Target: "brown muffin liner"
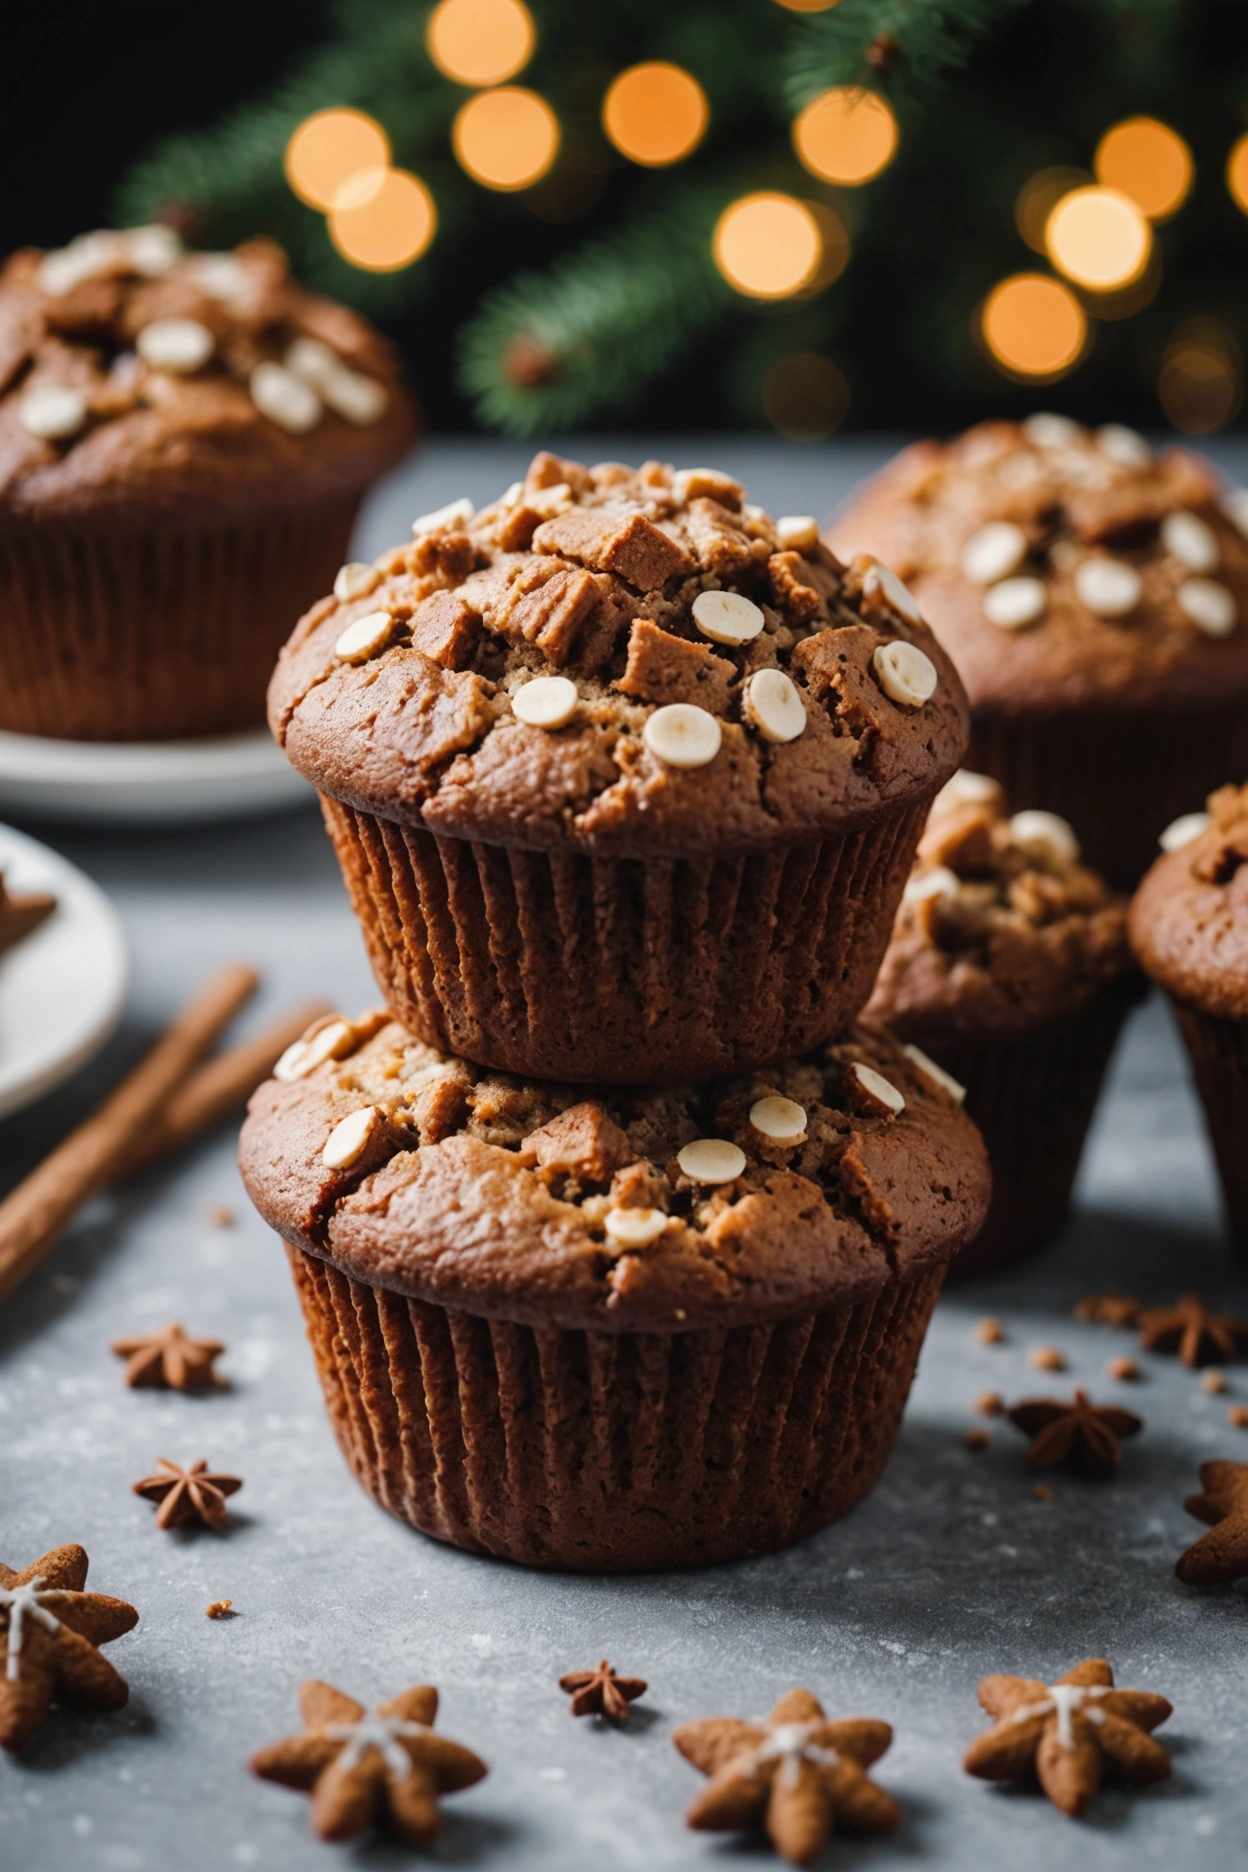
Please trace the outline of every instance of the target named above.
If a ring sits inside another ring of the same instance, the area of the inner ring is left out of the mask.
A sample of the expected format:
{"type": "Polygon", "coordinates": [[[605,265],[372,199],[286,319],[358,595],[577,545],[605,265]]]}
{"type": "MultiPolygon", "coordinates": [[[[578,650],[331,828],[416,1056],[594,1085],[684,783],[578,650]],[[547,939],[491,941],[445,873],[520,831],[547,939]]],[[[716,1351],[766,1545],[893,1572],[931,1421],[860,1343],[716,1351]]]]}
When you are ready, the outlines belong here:
{"type": "Polygon", "coordinates": [[[1210,1014],[1170,997],[1190,1057],[1221,1182],[1227,1223],[1236,1254],[1248,1263],[1248,1021],[1210,1014]]]}
{"type": "Polygon", "coordinates": [[[873,1301],[780,1324],[659,1334],[536,1329],[412,1300],[350,1278],[302,1250],[291,1248],[290,1259],[333,1428],[356,1479],[382,1506],[427,1534],[471,1550],[552,1569],[617,1572],[722,1562],[780,1548],[813,1533],[848,1512],[876,1483],[891,1453],[944,1268],[892,1285],[873,1301]]]}
{"type": "Polygon", "coordinates": [[[925,816],[927,803],[882,816],[848,837],[747,856],[640,861],[521,850],[445,837],[369,815],[324,797],[323,809],[379,985],[393,1015],[425,1042],[483,1065],[529,1077],[623,1083],[694,1079],[739,1071],[817,1046],[852,1021],[870,995],[925,816]]]}
{"type": "Polygon", "coordinates": [[[1016,1037],[943,1040],[929,1035],[919,1043],[966,1087],[965,1110],[979,1127],[987,1147],[993,1179],[992,1201],[982,1231],[953,1258],[949,1280],[999,1271],[1041,1250],[1057,1234],[1068,1216],[1073,1185],[1102,1084],[1125,1018],[1141,994],[1135,979],[1103,991],[1068,1020],[1051,1022],[1016,1037]]]}
{"type": "Polygon", "coordinates": [[[355,494],[233,523],[182,526],[166,523],[142,530],[37,522],[0,525],[0,730],[87,741],[148,741],[220,734],[258,726],[265,720],[265,691],[279,650],[300,615],[329,588],[346,554],[360,498],[355,494]]]}
{"type": "Polygon", "coordinates": [[[1015,717],[993,712],[975,713],[966,765],[1000,780],[1010,810],[1041,808],[1063,815],[1077,830],[1086,863],[1102,874],[1115,889],[1131,893],[1157,855],[1159,834],[1180,814],[1200,808],[1209,791],[1248,771],[1248,706],[1241,702],[1218,707],[1120,711],[1085,711],[1046,718],[1015,717]]]}

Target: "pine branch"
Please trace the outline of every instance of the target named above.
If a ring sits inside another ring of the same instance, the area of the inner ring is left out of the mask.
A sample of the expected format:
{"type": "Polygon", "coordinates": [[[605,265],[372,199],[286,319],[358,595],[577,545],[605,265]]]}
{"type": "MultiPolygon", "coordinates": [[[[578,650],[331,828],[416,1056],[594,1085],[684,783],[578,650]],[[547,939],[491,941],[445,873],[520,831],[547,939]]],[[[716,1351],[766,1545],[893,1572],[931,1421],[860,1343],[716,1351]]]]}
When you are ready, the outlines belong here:
{"type": "Polygon", "coordinates": [[[796,23],[787,61],[786,95],[795,111],[824,89],[847,84],[878,86],[892,80],[896,89],[913,90],[940,85],[965,64],[983,38],[1003,18],[1033,0],[842,0],[830,10],[796,23]]]}

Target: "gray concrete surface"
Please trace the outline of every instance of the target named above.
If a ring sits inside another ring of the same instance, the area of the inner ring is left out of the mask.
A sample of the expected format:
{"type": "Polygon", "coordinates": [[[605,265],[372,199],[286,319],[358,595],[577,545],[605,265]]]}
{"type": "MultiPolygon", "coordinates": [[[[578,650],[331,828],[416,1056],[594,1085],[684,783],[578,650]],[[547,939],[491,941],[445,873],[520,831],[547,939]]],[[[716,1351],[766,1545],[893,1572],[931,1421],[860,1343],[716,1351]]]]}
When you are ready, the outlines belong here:
{"type": "MultiPolygon", "coordinates": [[[[489,1760],[490,1778],[452,1801],[434,1862],[533,1872],[656,1872],[769,1863],[757,1845],[688,1834],[680,1816],[698,1780],[667,1739],[676,1722],[707,1712],[761,1714],[787,1686],[809,1684],[835,1714],[868,1713],[893,1722],[897,1740],[876,1771],[906,1815],[894,1842],[834,1841],[821,1864],[940,1872],[1243,1866],[1248,1853],[1248,1591],[1192,1593],[1173,1579],[1173,1559],[1198,1529],[1181,1508],[1206,1457],[1248,1457],[1248,1434],[1226,1427],[1227,1403],[1248,1398],[1248,1365],[1231,1368],[1229,1398],[1210,1397],[1175,1360],[1146,1356],[1140,1386],[1113,1385],[1103,1369],[1131,1338],[1071,1322],[1074,1299],[1113,1281],[1155,1300],[1189,1287],[1248,1312],[1248,1282],[1221,1245],[1211,1164],[1176,1038],[1155,1002],[1132,1020],[1084,1165],[1077,1219],[1048,1254],[1007,1280],[952,1292],[938,1308],[896,1455],[875,1494],[844,1523],[784,1554],[724,1569],[616,1580],[543,1576],[442,1548],[387,1517],[356,1489],[332,1443],[281,1250],[246,1207],[227,1130],[82,1214],[58,1250],[0,1313],[0,1558],[20,1566],[57,1541],[80,1540],[92,1556],[91,1585],[132,1599],[142,1622],[109,1650],[132,1687],[128,1709],[111,1719],[54,1715],[20,1759],[0,1761],[0,1866],[7,1872],[219,1872],[245,1867],[397,1866],[415,1856],[384,1842],[331,1850],[308,1837],[305,1798],[252,1780],[242,1766],[252,1748],[295,1729],[298,1680],[320,1674],[371,1703],[416,1680],[442,1686],[441,1726],[489,1760]],[[981,1725],[974,1684],[989,1669],[1054,1674],[1086,1655],[1110,1656],[1122,1681],[1170,1696],[1174,1780],[1140,1795],[1108,1790],[1077,1827],[1032,1792],[996,1790],[960,1774],[959,1754],[981,1725]],[[1032,1501],[1020,1438],[997,1422],[984,1455],[962,1445],[975,1394],[1061,1392],[1077,1382],[1138,1410],[1147,1421],[1113,1485],[1057,1478],[1051,1503],[1032,1501]],[[125,1391],[108,1340],[175,1317],[228,1343],[229,1392],[206,1397],[125,1391]],[[245,1477],[228,1535],[156,1533],[151,1509],[128,1489],[159,1455],[210,1460],[245,1477]],[[570,1720],[554,1677],[606,1655],[653,1686],[623,1734],[570,1720]],[[1027,1367],[1026,1350],[1043,1341],[1065,1349],[1070,1373],[1043,1379],[1027,1367]],[[1005,1321],[1006,1343],[981,1347],[971,1328],[988,1311],[1005,1321]],[[235,1600],[236,1617],[216,1624],[203,1611],[219,1595],[235,1600]],[[238,1225],[212,1228],[207,1211],[226,1203],[238,1225]]],[[[134,944],[135,986],[126,1026],[100,1061],[52,1098],[0,1125],[0,1187],[14,1181],[91,1103],[216,960],[245,955],[262,966],[266,987],[244,1025],[313,992],[356,1010],[374,999],[363,951],[317,818],[312,811],[265,823],[146,837],[50,835],[114,896],[134,944]]],[[[724,439],[679,451],[743,470],[763,500],[785,511],[819,511],[887,445],[804,450],[724,439]]],[[[482,497],[511,477],[526,451],[495,444],[440,444],[382,490],[366,522],[365,551],[397,537],[413,513],[464,492],[482,497]]]]}

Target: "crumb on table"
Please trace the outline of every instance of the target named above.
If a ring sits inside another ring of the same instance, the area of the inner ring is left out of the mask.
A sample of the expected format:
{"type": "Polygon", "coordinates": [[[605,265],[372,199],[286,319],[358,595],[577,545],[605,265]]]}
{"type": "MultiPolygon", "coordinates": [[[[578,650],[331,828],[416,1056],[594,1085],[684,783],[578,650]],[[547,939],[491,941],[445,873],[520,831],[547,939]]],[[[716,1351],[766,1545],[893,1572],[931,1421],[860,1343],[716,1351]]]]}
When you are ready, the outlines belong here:
{"type": "Polygon", "coordinates": [[[218,1620],[233,1616],[233,1600],[226,1598],[212,1601],[206,1609],[206,1615],[209,1619],[218,1620]]]}
{"type": "Polygon", "coordinates": [[[1037,1346],[1028,1353],[1028,1362],[1033,1368],[1043,1371],[1056,1372],[1066,1370],[1066,1357],[1059,1349],[1049,1346],[1037,1346]]]}
{"type": "Polygon", "coordinates": [[[986,1344],[1001,1344],[1005,1338],[1004,1330],[999,1320],[992,1317],[985,1317],[978,1322],[974,1330],[974,1336],[979,1343],[986,1344]]]}

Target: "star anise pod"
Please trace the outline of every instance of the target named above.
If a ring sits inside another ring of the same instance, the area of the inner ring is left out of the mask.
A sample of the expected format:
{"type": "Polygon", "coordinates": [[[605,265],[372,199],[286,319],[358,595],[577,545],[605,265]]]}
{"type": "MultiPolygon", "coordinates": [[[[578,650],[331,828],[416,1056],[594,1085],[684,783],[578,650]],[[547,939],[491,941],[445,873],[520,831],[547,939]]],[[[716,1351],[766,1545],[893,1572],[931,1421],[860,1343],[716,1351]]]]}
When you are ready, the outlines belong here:
{"type": "Polygon", "coordinates": [[[1212,1531],[1183,1553],[1176,1565],[1176,1575],[1188,1585],[1205,1586],[1227,1583],[1248,1575],[1248,1465],[1223,1459],[1204,1463],[1200,1469],[1201,1493],[1188,1498],[1184,1505],[1188,1513],[1212,1526],[1212,1531]]]}
{"type": "Polygon", "coordinates": [[[114,1340],[111,1350],[128,1360],[123,1380],[128,1387],[160,1386],[180,1390],[203,1388],[226,1388],[226,1381],[213,1370],[213,1361],[227,1349],[221,1341],[192,1339],[178,1321],[148,1334],[114,1340]]]}
{"type": "Polygon", "coordinates": [[[1106,1770],[1137,1786],[1168,1779],[1172,1768],[1166,1751],[1149,1733],[1172,1713],[1168,1700],[1152,1693],[1114,1688],[1112,1667],[1105,1660],[1089,1659],[1079,1664],[1053,1684],[1007,1675],[989,1675],[978,1684],[979,1703],[994,1719],[994,1726],[975,1740],[963,1759],[966,1772],[988,1780],[1011,1780],[1034,1773],[1051,1802],[1072,1818],[1082,1814],[1096,1792],[1106,1770]]]}
{"type": "Polygon", "coordinates": [[[1120,1408],[1095,1406],[1082,1389],[1076,1389],[1069,1403],[1054,1399],[1023,1400],[1008,1411],[1009,1420],[1032,1441],[1026,1456],[1027,1467],[1035,1469],[1063,1466],[1096,1479],[1108,1479],[1119,1469],[1122,1454],[1119,1440],[1137,1434],[1143,1427],[1142,1419],[1120,1408]]]}
{"type": "Polygon", "coordinates": [[[566,1673],[559,1678],[559,1688],[571,1696],[570,1713],[575,1717],[598,1714],[617,1724],[626,1723],[629,1713],[628,1704],[646,1694],[647,1680],[619,1676],[607,1660],[603,1659],[595,1670],[566,1673]]]}
{"type": "Polygon", "coordinates": [[[255,1775],[312,1794],[311,1826],[325,1840],[350,1840],[383,1820],[400,1839],[418,1846],[430,1844],[443,1830],[438,1797],[472,1786],[488,1773],[486,1765],[471,1751],[433,1732],[439,1693],[431,1686],[413,1687],[371,1711],[327,1683],[311,1679],[300,1686],[299,1700],[305,1731],[256,1752],[249,1765],[255,1775]]]}
{"type": "Polygon", "coordinates": [[[46,892],[15,894],[8,892],[2,872],[0,875],[0,954],[14,946],[28,935],[57,908],[56,897],[46,892]]]}
{"type": "Polygon", "coordinates": [[[828,1721],[819,1701],[808,1690],[794,1689],[781,1698],[764,1722],[712,1718],[686,1723],[673,1732],[672,1742],[687,1759],[711,1779],[686,1813],[687,1825],[698,1830],[732,1831],[760,1824],[779,1853],[793,1864],[806,1865],[818,1855],[837,1823],[867,1834],[893,1833],[900,1824],[900,1813],[891,1798],[868,1778],[865,1770],[888,1749],[893,1735],[889,1724],[869,1719],[828,1721]]]}
{"type": "Polygon", "coordinates": [[[1079,1321],[1101,1324],[1117,1329],[1130,1329],[1138,1323],[1142,1303],[1134,1296],[1112,1292],[1101,1295],[1088,1296],[1080,1300],[1073,1309],[1073,1317],[1079,1321]]]}
{"type": "Polygon", "coordinates": [[[224,1531],[227,1518],[225,1499],[242,1487],[242,1479],[210,1471],[204,1458],[185,1468],[163,1457],[158,1460],[156,1473],[133,1484],[133,1492],[160,1504],[155,1525],[163,1531],[196,1520],[218,1532],[224,1531]]]}
{"type": "Polygon", "coordinates": [[[1173,1306],[1148,1309],[1140,1315],[1140,1346],[1149,1351],[1176,1351],[1183,1362],[1192,1367],[1235,1360],[1244,1344],[1248,1342],[1248,1319],[1212,1312],[1196,1295],[1188,1293],[1182,1296],[1173,1306]]]}
{"type": "Polygon", "coordinates": [[[5,1656],[0,1681],[0,1746],[15,1751],[31,1739],[53,1702],[105,1712],[119,1710],[128,1699],[128,1686],[97,1648],[130,1630],[139,1620],[134,1606],[105,1594],[84,1591],[89,1558],[81,1546],[72,1543],[52,1549],[19,1572],[0,1564],[0,1646],[5,1656]]]}

